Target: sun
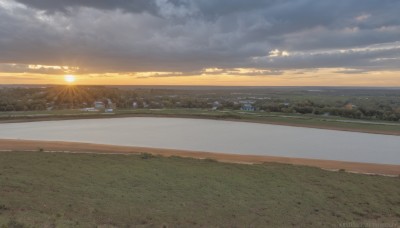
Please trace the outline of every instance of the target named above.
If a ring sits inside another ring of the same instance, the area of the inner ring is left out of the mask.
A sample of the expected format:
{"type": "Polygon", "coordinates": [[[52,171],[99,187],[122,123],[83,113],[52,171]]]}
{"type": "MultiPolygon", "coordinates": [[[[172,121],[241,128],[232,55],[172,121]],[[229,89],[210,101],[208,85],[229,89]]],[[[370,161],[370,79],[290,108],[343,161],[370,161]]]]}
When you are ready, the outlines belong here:
{"type": "Polygon", "coordinates": [[[70,83],[76,82],[75,81],[75,76],[73,75],[65,75],[64,78],[65,82],[70,83]]]}

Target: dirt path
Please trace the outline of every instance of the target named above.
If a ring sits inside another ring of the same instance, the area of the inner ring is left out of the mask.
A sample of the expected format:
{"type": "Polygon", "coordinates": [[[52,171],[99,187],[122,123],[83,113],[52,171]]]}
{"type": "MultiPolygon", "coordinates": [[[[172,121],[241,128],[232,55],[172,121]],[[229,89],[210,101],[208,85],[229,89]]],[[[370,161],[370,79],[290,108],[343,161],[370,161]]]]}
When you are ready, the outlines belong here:
{"type": "Polygon", "coordinates": [[[70,152],[87,153],[113,153],[117,154],[142,153],[150,153],[155,155],[168,156],[177,156],[203,159],[208,158],[217,160],[223,162],[241,163],[258,164],[266,162],[273,162],[298,165],[303,165],[317,167],[332,170],[338,170],[343,169],[349,172],[353,172],[371,174],[394,175],[400,175],[400,165],[390,165],[367,163],[348,162],[338,161],[281,157],[267,156],[212,153],[208,152],[165,149],[151,148],[118,146],[86,143],[64,142],[42,141],[18,140],[0,139],[0,151],[38,151],[41,149],[45,151],[70,152]]]}

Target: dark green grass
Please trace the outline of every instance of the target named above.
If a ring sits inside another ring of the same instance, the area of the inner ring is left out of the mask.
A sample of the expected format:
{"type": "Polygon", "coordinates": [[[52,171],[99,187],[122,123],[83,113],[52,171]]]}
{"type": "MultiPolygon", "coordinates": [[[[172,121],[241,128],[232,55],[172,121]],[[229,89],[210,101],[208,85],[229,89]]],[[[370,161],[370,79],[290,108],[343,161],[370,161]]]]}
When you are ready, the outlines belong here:
{"type": "Polygon", "coordinates": [[[175,157],[170,158],[134,155],[117,155],[71,154],[35,152],[1,152],[0,157],[0,226],[14,226],[21,225],[37,227],[49,226],[68,227],[74,226],[81,227],[112,226],[123,227],[131,226],[136,227],[189,227],[193,226],[252,227],[281,226],[309,227],[336,226],[345,223],[354,222],[358,224],[400,224],[400,178],[373,176],[326,171],[316,168],[278,164],[248,165],[221,163],[210,160],[187,159],[175,157]]]}

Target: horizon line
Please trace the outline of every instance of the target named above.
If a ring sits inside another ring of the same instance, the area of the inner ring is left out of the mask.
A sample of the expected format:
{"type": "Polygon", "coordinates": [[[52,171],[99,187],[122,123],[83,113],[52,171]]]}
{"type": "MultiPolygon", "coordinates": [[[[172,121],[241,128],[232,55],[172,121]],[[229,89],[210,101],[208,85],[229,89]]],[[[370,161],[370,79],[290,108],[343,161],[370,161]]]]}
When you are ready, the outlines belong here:
{"type": "Polygon", "coordinates": [[[275,85],[162,85],[140,84],[131,84],[127,85],[119,84],[54,84],[34,84],[16,83],[10,84],[4,83],[6,84],[0,84],[0,87],[15,86],[108,86],[112,87],[119,86],[124,87],[122,86],[142,87],[140,86],[147,87],[245,87],[249,88],[253,87],[255,88],[272,87],[281,88],[288,87],[295,88],[308,87],[331,88],[387,88],[400,89],[400,86],[366,86],[358,85],[360,86],[350,85],[336,85],[338,86],[333,85],[329,86],[325,85],[289,85],[285,86],[279,85],[273,86],[275,85]]]}

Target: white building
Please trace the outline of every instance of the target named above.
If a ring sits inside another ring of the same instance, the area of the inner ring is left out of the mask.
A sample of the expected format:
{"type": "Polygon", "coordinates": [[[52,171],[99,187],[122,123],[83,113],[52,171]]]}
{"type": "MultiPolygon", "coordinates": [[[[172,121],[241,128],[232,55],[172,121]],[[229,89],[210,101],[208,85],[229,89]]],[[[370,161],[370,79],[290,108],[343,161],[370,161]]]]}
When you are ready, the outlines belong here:
{"type": "Polygon", "coordinates": [[[97,109],[105,109],[105,104],[101,101],[95,101],[94,104],[94,108],[97,109]]]}
{"type": "Polygon", "coordinates": [[[243,104],[241,108],[242,111],[255,111],[256,110],[254,106],[252,104],[246,103],[248,104],[243,104]]]}

